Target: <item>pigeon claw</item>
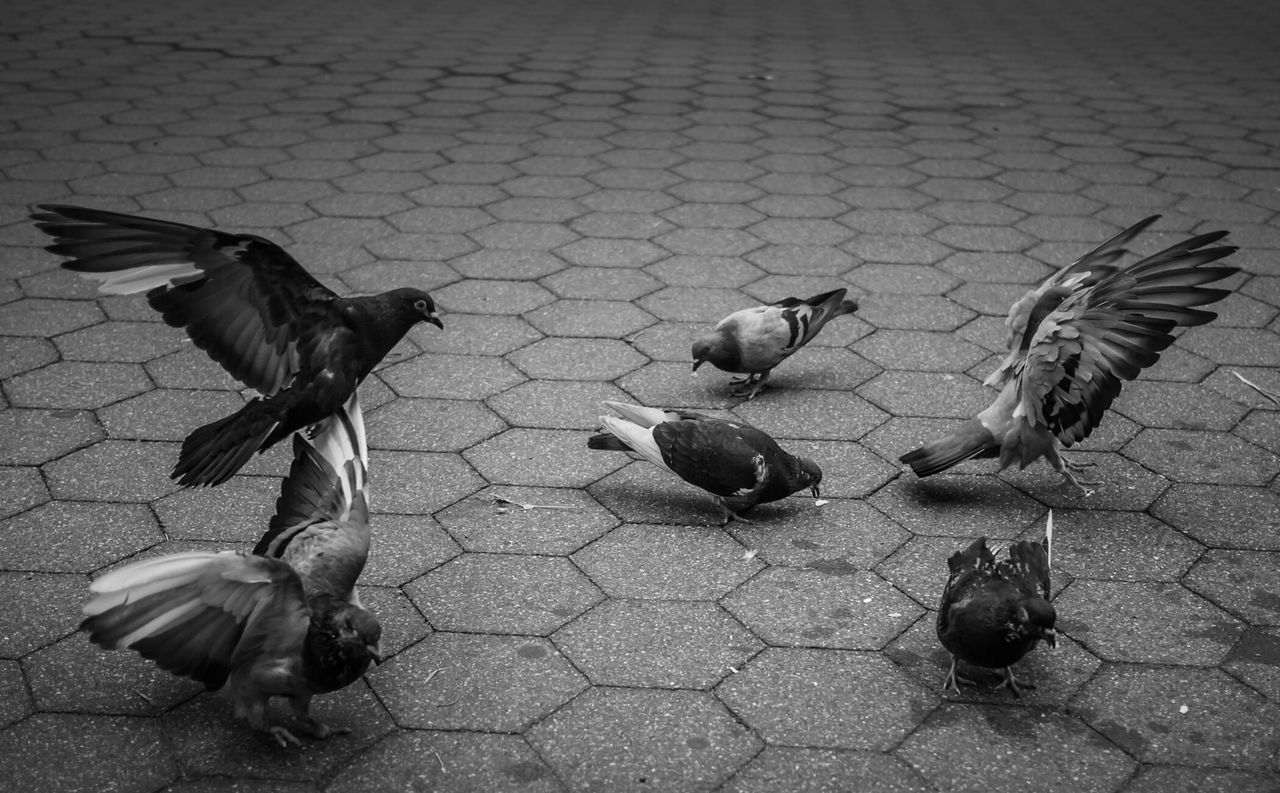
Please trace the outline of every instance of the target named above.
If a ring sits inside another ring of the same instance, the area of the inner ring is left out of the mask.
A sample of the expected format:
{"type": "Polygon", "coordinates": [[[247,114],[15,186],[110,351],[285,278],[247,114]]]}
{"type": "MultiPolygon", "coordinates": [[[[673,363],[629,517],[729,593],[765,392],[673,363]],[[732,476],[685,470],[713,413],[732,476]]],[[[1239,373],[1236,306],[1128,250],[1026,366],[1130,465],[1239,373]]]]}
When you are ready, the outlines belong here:
{"type": "Polygon", "coordinates": [[[282,748],[286,748],[291,744],[298,747],[302,747],[302,742],[289,730],[285,727],[276,725],[268,728],[267,732],[272,735],[282,748]]]}
{"type": "Polygon", "coordinates": [[[972,680],[962,677],[957,674],[957,659],[953,655],[951,666],[948,674],[944,682],[943,692],[952,691],[957,695],[962,695],[958,684],[963,683],[968,686],[972,686],[976,687],[977,684],[972,680]]]}
{"type": "Polygon", "coordinates": [[[1026,689],[1035,689],[1036,685],[1023,681],[1019,681],[1014,675],[1010,667],[1005,667],[1003,671],[1004,673],[1004,680],[995,687],[996,691],[1007,686],[1014,697],[1020,699],[1021,693],[1019,686],[1026,689]]]}

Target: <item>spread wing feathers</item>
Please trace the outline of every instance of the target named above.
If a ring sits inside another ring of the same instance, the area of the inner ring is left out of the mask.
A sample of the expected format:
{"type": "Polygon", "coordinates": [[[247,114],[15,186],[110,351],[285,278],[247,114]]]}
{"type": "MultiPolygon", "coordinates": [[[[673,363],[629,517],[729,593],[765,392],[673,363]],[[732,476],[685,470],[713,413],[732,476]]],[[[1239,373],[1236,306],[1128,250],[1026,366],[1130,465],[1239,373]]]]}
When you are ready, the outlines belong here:
{"type": "Polygon", "coordinates": [[[328,315],[322,307],[337,297],[273,242],[251,235],[236,235],[166,221],[73,206],[49,204],[33,215],[37,227],[56,240],[47,250],[72,259],[63,266],[100,282],[100,291],[107,294],[127,294],[146,291],[150,303],[172,327],[184,327],[192,340],[235,378],[265,394],[273,394],[288,384],[299,367],[296,344],[328,315]]]}
{"type": "Polygon", "coordinates": [[[269,528],[254,549],[256,554],[281,558],[292,540],[318,521],[344,522],[366,527],[368,522],[367,477],[368,454],[366,434],[357,392],[353,392],[342,410],[327,417],[310,432],[294,434],[294,458],[276,503],[276,512],[270,521],[269,528]]]}
{"type": "Polygon", "coordinates": [[[109,649],[132,648],[168,671],[203,682],[211,690],[222,686],[233,669],[246,659],[243,655],[246,644],[262,645],[288,642],[307,630],[308,616],[298,575],[284,562],[232,551],[180,553],[134,563],[106,574],[92,583],[93,598],[82,608],[85,618],[80,627],[88,632],[91,641],[109,649]]]}

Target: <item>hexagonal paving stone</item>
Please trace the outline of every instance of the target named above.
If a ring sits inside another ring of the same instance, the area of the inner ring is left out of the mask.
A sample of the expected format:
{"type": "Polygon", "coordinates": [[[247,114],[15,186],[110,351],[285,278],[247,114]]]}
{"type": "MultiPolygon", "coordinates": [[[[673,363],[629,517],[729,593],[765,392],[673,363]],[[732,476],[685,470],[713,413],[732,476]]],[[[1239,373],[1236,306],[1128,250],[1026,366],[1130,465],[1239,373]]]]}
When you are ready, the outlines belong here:
{"type": "Polygon", "coordinates": [[[5,310],[0,315],[0,335],[9,336],[52,337],[102,322],[105,318],[98,306],[93,301],[81,300],[60,300],[37,298],[25,298],[5,304],[5,310]]]}
{"type": "Polygon", "coordinates": [[[90,716],[67,714],[37,714],[0,734],[0,751],[6,758],[27,757],[22,763],[6,763],[9,780],[20,790],[55,789],[65,791],[88,791],[110,789],[138,791],[158,789],[177,776],[178,768],[161,726],[156,722],[145,722],[118,716],[90,716]],[[82,739],[86,735],[100,735],[97,740],[88,743],[82,739]],[[121,779],[128,779],[133,787],[118,788],[121,779]],[[76,757],[76,762],[67,762],[68,757],[76,757]]]}
{"type": "Polygon", "coordinates": [[[1081,493],[1070,486],[1043,461],[1037,461],[1024,470],[1011,468],[999,473],[999,477],[1054,508],[1085,507],[1115,510],[1146,510],[1171,484],[1168,479],[1118,454],[1069,450],[1062,450],[1063,457],[1073,464],[1088,466],[1085,470],[1076,474],[1087,492],[1081,493]]]}
{"type": "Polygon", "coordinates": [[[153,390],[100,409],[97,414],[111,437],[129,439],[182,441],[196,428],[234,413],[245,404],[239,394],[229,391],[200,391],[165,388],[153,390]]]}
{"type": "Polygon", "coordinates": [[[13,660],[0,661],[0,731],[28,717],[33,712],[34,708],[28,686],[18,662],[13,660]]]}
{"type": "Polygon", "coordinates": [[[1067,715],[1025,707],[1008,708],[989,705],[964,705],[947,703],[930,715],[896,753],[942,790],[978,789],[1016,793],[1027,790],[1072,791],[1084,788],[1099,790],[1114,789],[1133,773],[1135,762],[1080,721],[1067,715]],[[1017,758],[1017,762],[1002,762],[1000,758],[1017,758]],[[993,762],[998,764],[1000,773],[993,773],[993,762]]]}
{"type": "Polygon", "coordinates": [[[741,543],[759,554],[760,560],[770,564],[820,568],[833,568],[846,565],[859,569],[869,569],[911,538],[907,531],[865,502],[846,499],[831,499],[819,509],[799,511],[770,521],[766,524],[730,524],[729,531],[741,543]]]}
{"type": "Polygon", "coordinates": [[[154,508],[168,537],[175,538],[209,540],[221,542],[257,542],[267,529],[280,491],[280,480],[274,477],[237,476],[216,488],[182,489],[156,501],[154,508]]]}
{"type": "Polygon", "coordinates": [[[1166,429],[1145,429],[1123,449],[1124,455],[1176,481],[1206,483],[1267,485],[1280,471],[1280,457],[1229,434],[1166,429]]]}
{"type": "MultiPolygon", "coordinates": [[[[947,373],[885,371],[857,389],[857,394],[887,412],[897,416],[947,417],[965,419],[975,416],[994,402],[996,394],[966,375],[947,373]]],[[[921,438],[923,443],[933,438],[921,438]]]]}
{"type": "Polygon", "coordinates": [[[0,412],[0,465],[39,465],[105,438],[105,434],[90,412],[66,409],[56,410],[38,410],[11,409],[0,412]]]}
{"type": "Polygon", "coordinates": [[[659,319],[671,322],[692,322],[702,324],[704,332],[711,329],[724,317],[739,310],[756,307],[757,304],[737,290],[701,287],[668,286],[646,296],[639,301],[641,306],[651,314],[659,319]]]}
{"type": "Polygon", "coordinates": [[[540,280],[542,284],[562,298],[570,298],[608,300],[635,300],[662,287],[662,282],[642,270],[631,270],[603,267],[569,267],[540,280]]]}
{"type": "Polygon", "coordinates": [[[600,588],[613,597],[653,599],[712,600],[719,598],[753,576],[763,565],[753,558],[747,557],[741,545],[718,529],[624,524],[572,555],[572,559],[600,588]]]}
{"type": "Polygon", "coordinates": [[[1221,667],[1262,693],[1274,702],[1280,702],[1280,629],[1270,628],[1247,628],[1221,667]]]}
{"type": "Polygon", "coordinates": [[[596,429],[600,426],[599,415],[609,412],[602,403],[606,400],[628,402],[629,396],[612,384],[604,382],[558,381],[537,380],[517,386],[488,400],[488,405],[514,426],[556,429],[596,429]]]}
{"type": "Polygon", "coordinates": [[[1280,566],[1275,552],[1210,549],[1199,560],[1183,580],[1186,586],[1229,612],[1238,616],[1255,626],[1280,626],[1280,566]]]}
{"type": "Polygon", "coordinates": [[[454,283],[434,291],[433,296],[442,311],[447,313],[456,312],[490,314],[523,314],[554,301],[556,297],[539,285],[530,281],[492,280],[471,279],[454,283]]]}
{"type": "Polygon", "coordinates": [[[1175,484],[1152,506],[1152,514],[1196,539],[1210,546],[1280,550],[1280,533],[1274,530],[1280,523],[1280,495],[1273,490],[1239,486],[1175,484]]]}
{"type": "Polygon", "coordinates": [[[525,381],[526,377],[503,359],[489,356],[458,356],[426,353],[403,362],[386,367],[379,372],[379,377],[400,396],[425,398],[470,400],[483,399],[525,381]],[[458,371],[467,372],[467,377],[453,376],[458,371]]]}
{"type": "Polygon", "coordinates": [[[711,790],[758,750],[761,743],[708,694],[698,692],[608,688],[594,688],[528,732],[527,739],[574,791],[711,790]]]}
{"type": "Polygon", "coordinates": [[[667,408],[678,407],[701,409],[727,409],[740,399],[729,394],[726,381],[713,380],[692,372],[690,362],[654,361],[616,380],[616,384],[628,392],[642,405],[667,408]]]}
{"type": "Polygon", "coordinates": [[[477,314],[464,314],[450,313],[443,318],[449,331],[443,334],[433,327],[417,326],[409,332],[408,338],[424,351],[430,353],[476,356],[500,356],[522,347],[543,336],[521,317],[477,314]]]}
{"type": "Polygon", "coordinates": [[[770,567],[723,599],[724,606],[770,645],[878,650],[908,627],[923,612],[919,607],[878,576],[842,562],[820,562],[807,569],[770,567]]]}
{"type": "Polygon", "coordinates": [[[1127,385],[1112,408],[1144,426],[1191,430],[1231,430],[1248,410],[1245,406],[1222,397],[1200,384],[1174,383],[1140,379],[1127,385]]]}
{"type": "Polygon", "coordinates": [[[1035,522],[1043,522],[1045,511],[1042,506],[995,477],[946,474],[919,479],[908,473],[878,491],[869,498],[871,504],[910,531],[922,535],[965,537],[987,536],[1008,539],[1016,536],[1035,522]]]}
{"type": "MultiPolygon", "coordinates": [[[[462,550],[434,519],[424,516],[381,514],[375,512],[369,520],[373,538],[371,552],[360,578],[361,585],[379,585],[397,587],[416,578],[460,554],[462,550]]],[[[373,496],[376,504],[376,489],[373,496]]]]}
{"type": "Polygon", "coordinates": [[[98,408],[152,389],[152,385],[142,367],[136,364],[99,362],[62,361],[14,377],[5,382],[5,391],[14,406],[53,409],[98,408]]]}
{"type": "Polygon", "coordinates": [[[601,600],[604,596],[566,558],[467,553],[433,570],[404,588],[436,630],[547,635],[601,600]]]}
{"type": "Polygon", "coordinates": [[[1280,735],[1273,727],[1280,718],[1280,708],[1219,670],[1184,667],[1157,667],[1118,664],[1106,666],[1071,703],[1072,710],[1104,736],[1144,763],[1167,762],[1199,766],[1268,769],[1280,744],[1280,735]]]}
{"type": "Polygon", "coordinates": [[[422,399],[403,397],[366,414],[367,432],[370,444],[375,448],[392,450],[453,452],[460,451],[499,433],[507,428],[507,423],[482,404],[468,400],[422,399]]]}
{"type": "Polygon", "coordinates": [[[508,431],[467,450],[463,456],[493,484],[503,484],[550,487],[583,487],[599,479],[626,462],[622,455],[583,454],[589,433],[580,431],[517,428],[508,431]],[[546,466],[546,460],[557,460],[556,466],[546,466]]]}
{"type": "Polygon", "coordinates": [[[369,470],[376,472],[376,490],[371,500],[371,508],[378,511],[403,514],[429,514],[452,504],[485,486],[485,481],[463,460],[453,454],[375,450],[370,453],[369,470]]]}
{"type": "Polygon", "coordinates": [[[0,569],[57,572],[79,571],[89,572],[161,542],[166,539],[151,512],[141,505],[58,501],[44,504],[1,522],[0,530],[6,538],[0,549],[0,569]]]}
{"type": "Polygon", "coordinates": [[[80,607],[88,593],[87,581],[83,575],[0,571],[0,585],[4,586],[7,595],[0,603],[0,657],[18,658],[49,644],[73,632],[81,619],[80,607]]]}
{"type": "Polygon", "coordinates": [[[931,371],[961,373],[986,358],[987,352],[952,333],[937,333],[914,331],[881,330],[856,342],[854,350],[878,365],[888,369],[901,369],[911,371],[931,371]]]}
{"type": "Polygon", "coordinates": [[[177,459],[178,445],[174,443],[137,442],[107,440],[65,456],[44,466],[51,494],[56,498],[76,500],[100,500],[130,502],[150,501],[177,490],[178,486],[165,475],[177,459]]]}
{"type": "Polygon", "coordinates": [[[552,771],[521,737],[468,732],[414,731],[399,732],[387,738],[340,771],[325,789],[330,793],[360,793],[371,790],[413,790],[419,788],[437,793],[470,793],[481,790],[497,793],[554,793],[563,789],[552,771]]]}
{"type": "Polygon", "coordinates": [[[933,786],[907,765],[893,756],[879,753],[766,746],[764,750],[741,769],[720,789],[727,793],[749,793],[753,791],[788,790],[797,793],[819,793],[830,790],[875,790],[884,793],[923,793],[934,790],[933,786]]]}
{"type": "Polygon", "coordinates": [[[1256,773],[1225,769],[1209,768],[1194,768],[1176,765],[1147,765],[1124,789],[1125,793],[1194,793],[1198,791],[1233,791],[1237,793],[1272,793],[1274,789],[1274,774],[1256,773]]]}
{"type": "Polygon", "coordinates": [[[401,726],[421,729],[478,730],[492,732],[522,732],[588,687],[587,680],[571,667],[548,640],[524,636],[502,636],[435,633],[369,673],[367,678],[401,726]]]}
{"type": "Polygon", "coordinates": [[[48,340],[42,338],[26,337],[0,336],[0,378],[6,378],[41,367],[58,359],[58,354],[53,344],[48,340]]]}
{"type": "Polygon", "coordinates": [[[910,733],[938,701],[936,696],[919,687],[879,653],[790,648],[768,648],[749,663],[742,672],[728,679],[715,690],[718,697],[771,745],[888,750],[910,733]],[[804,713],[804,718],[793,718],[796,713],[804,713]]]}
{"type": "Polygon", "coordinates": [[[50,499],[50,494],[39,469],[34,467],[24,466],[22,467],[0,467],[0,484],[5,494],[5,500],[0,503],[0,519],[15,515],[50,499]]]}
{"type": "Polygon", "coordinates": [[[1133,581],[1142,580],[1178,581],[1203,551],[1203,547],[1175,530],[1143,513],[1096,510],[1055,510],[1056,541],[1053,548],[1053,566],[1079,577],[1133,581]]]}
{"type": "Polygon", "coordinates": [[[596,684],[648,688],[709,689],[763,648],[762,642],[712,602],[636,601],[611,599],[556,632],[552,638],[570,660],[596,684]]]}
{"type": "Polygon", "coordinates": [[[545,338],[508,355],[507,359],[533,378],[557,380],[613,380],[644,365],[649,360],[624,341],[611,339],[566,338],[545,338]]]}
{"type": "Polygon", "coordinates": [[[188,343],[185,333],[180,329],[152,322],[121,322],[117,321],[76,331],[59,336],[54,342],[66,360],[97,361],[107,361],[121,363],[141,363],[175,351],[188,343]]]}
{"type": "Polygon", "coordinates": [[[801,438],[831,440],[856,440],[887,419],[889,415],[854,395],[840,392],[800,390],[778,395],[773,398],[758,397],[736,407],[734,412],[745,421],[777,438],[801,438]]]}
{"type": "Polygon", "coordinates": [[[1176,584],[1161,582],[1121,582],[1078,579],[1056,598],[1054,607],[1071,622],[1063,628],[1105,660],[1138,662],[1212,665],[1222,662],[1244,627],[1227,613],[1176,584]]]}
{"type": "Polygon", "coordinates": [[[437,518],[462,547],[469,551],[500,553],[528,553],[562,555],[574,552],[618,524],[618,519],[606,511],[585,492],[577,489],[558,489],[500,486],[487,489],[438,513],[437,518]],[[498,503],[497,498],[505,499],[514,505],[498,503]]]}
{"type": "Polygon", "coordinates": [[[890,329],[931,331],[954,331],[976,316],[975,312],[943,297],[930,295],[873,294],[867,296],[860,301],[859,318],[877,328],[890,329]]]}
{"type": "Polygon", "coordinates": [[[525,317],[535,328],[550,336],[610,338],[621,339],[654,323],[654,317],[632,303],[612,300],[593,300],[559,299],[537,310],[528,312],[525,317]]]}
{"type": "Polygon", "coordinates": [[[106,651],[90,642],[86,636],[77,633],[24,658],[23,665],[38,709],[50,711],[146,716],[158,715],[198,695],[206,689],[202,684],[173,675],[132,651],[106,651]]]}

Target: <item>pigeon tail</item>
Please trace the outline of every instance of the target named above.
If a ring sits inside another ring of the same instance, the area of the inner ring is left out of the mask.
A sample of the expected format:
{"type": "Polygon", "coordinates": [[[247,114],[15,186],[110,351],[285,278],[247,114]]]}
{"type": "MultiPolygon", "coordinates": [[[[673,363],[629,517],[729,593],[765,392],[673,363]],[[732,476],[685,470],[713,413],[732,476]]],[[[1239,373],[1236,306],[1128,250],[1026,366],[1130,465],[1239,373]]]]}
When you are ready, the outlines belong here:
{"type": "Polygon", "coordinates": [[[215,486],[224,482],[236,473],[254,453],[270,446],[274,440],[270,437],[280,422],[277,406],[266,400],[254,399],[233,414],[196,429],[184,440],[178,460],[170,476],[185,487],[215,486]]]}
{"type": "Polygon", "coordinates": [[[900,457],[900,461],[910,465],[918,477],[926,477],[946,470],[965,460],[977,457],[994,456],[1000,447],[995,438],[978,418],[966,420],[953,434],[929,443],[900,457]]]}
{"type": "Polygon", "coordinates": [[[617,451],[629,452],[632,449],[614,435],[607,433],[599,433],[588,438],[587,445],[589,449],[617,451]]]}

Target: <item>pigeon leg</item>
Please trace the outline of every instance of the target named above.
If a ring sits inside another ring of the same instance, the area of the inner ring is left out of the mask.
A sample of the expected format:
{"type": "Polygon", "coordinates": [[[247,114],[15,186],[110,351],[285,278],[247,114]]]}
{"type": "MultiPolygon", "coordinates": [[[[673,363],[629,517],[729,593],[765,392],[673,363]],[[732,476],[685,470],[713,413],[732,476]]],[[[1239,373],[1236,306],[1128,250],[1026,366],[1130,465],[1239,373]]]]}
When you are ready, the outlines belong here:
{"type": "Polygon", "coordinates": [[[949,690],[953,691],[958,695],[962,694],[957,683],[963,683],[969,686],[976,686],[977,684],[972,680],[959,676],[956,671],[958,659],[953,654],[951,666],[943,687],[944,693],[949,690]]]}
{"type": "Polygon", "coordinates": [[[276,739],[282,748],[286,748],[291,744],[295,746],[302,747],[302,743],[293,733],[283,726],[276,725],[267,728],[266,731],[276,739]]]}
{"type": "Polygon", "coordinates": [[[723,519],[721,525],[722,527],[728,524],[730,521],[735,519],[744,523],[751,523],[753,522],[745,518],[727,506],[723,499],[717,498],[717,502],[721,509],[723,519]]]}
{"type": "Polygon", "coordinates": [[[1026,689],[1035,689],[1036,685],[1022,681],[1017,680],[1012,671],[1011,667],[1004,667],[1004,680],[996,686],[995,691],[1007,686],[1016,699],[1021,697],[1021,692],[1019,685],[1026,689]]]}
{"type": "Polygon", "coordinates": [[[1078,478],[1072,473],[1072,468],[1079,468],[1078,464],[1068,464],[1057,450],[1051,446],[1045,456],[1050,465],[1063,476],[1069,486],[1073,488],[1078,496],[1085,497],[1091,495],[1091,491],[1083,485],[1090,485],[1098,486],[1104,483],[1099,480],[1086,480],[1078,478]]]}
{"type": "Polygon", "coordinates": [[[289,698],[290,707],[294,715],[314,738],[322,740],[332,735],[339,734],[346,734],[351,732],[350,728],[342,727],[332,728],[316,719],[309,712],[310,696],[297,696],[289,698]]]}
{"type": "Polygon", "coordinates": [[[753,399],[756,395],[766,388],[766,383],[772,371],[770,370],[753,375],[754,380],[744,379],[741,387],[733,389],[732,393],[735,396],[744,396],[749,400],[753,399]]]}

